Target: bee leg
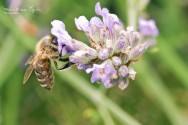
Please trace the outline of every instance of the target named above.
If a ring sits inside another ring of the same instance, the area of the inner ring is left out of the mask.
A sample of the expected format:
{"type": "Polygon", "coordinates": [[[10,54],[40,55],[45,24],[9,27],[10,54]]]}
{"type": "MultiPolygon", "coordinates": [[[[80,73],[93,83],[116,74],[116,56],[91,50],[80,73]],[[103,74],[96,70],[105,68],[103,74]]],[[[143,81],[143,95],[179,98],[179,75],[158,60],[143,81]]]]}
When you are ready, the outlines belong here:
{"type": "Polygon", "coordinates": [[[59,61],[66,62],[70,61],[69,60],[69,58],[59,58],[59,61]]]}
{"type": "Polygon", "coordinates": [[[54,59],[53,61],[56,69],[58,70],[58,65],[56,61],[54,59]]]}
{"type": "Polygon", "coordinates": [[[55,60],[53,61],[56,69],[58,70],[62,70],[67,68],[74,64],[75,63],[69,62],[60,67],[58,67],[58,65],[56,61],[55,60]]]}
{"type": "Polygon", "coordinates": [[[59,53],[59,57],[62,57],[62,53],[63,52],[59,53]]]}
{"type": "Polygon", "coordinates": [[[61,67],[56,70],[62,70],[67,68],[73,65],[75,63],[69,62],[65,64],[61,67]]]}
{"type": "Polygon", "coordinates": [[[52,56],[49,58],[54,59],[59,59],[59,56],[52,56]]]}
{"type": "Polygon", "coordinates": [[[60,61],[64,62],[68,62],[69,60],[69,58],[62,58],[58,56],[52,56],[49,58],[54,59],[58,59],[60,61]]]}

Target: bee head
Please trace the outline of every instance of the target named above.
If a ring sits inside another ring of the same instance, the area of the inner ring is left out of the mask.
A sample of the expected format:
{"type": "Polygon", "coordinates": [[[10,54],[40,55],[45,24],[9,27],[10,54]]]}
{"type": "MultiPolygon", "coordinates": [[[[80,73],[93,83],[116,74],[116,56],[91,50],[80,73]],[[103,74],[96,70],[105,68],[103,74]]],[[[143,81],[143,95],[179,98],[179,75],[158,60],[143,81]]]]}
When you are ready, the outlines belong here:
{"type": "Polygon", "coordinates": [[[52,41],[51,41],[54,45],[58,45],[57,37],[56,36],[52,36],[52,41]]]}

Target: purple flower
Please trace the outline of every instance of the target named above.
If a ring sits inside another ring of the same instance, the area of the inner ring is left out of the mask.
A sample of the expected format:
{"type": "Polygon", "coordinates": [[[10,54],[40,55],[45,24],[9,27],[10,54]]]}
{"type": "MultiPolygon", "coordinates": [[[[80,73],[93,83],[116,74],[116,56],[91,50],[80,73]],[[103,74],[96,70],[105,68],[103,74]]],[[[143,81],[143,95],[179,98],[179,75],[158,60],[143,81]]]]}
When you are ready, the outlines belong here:
{"type": "Polygon", "coordinates": [[[113,65],[117,67],[121,65],[122,63],[122,62],[121,58],[120,58],[116,56],[112,57],[112,59],[113,65]]]}
{"type": "Polygon", "coordinates": [[[72,39],[72,38],[65,29],[65,27],[64,23],[58,20],[55,20],[51,22],[52,26],[53,26],[51,30],[51,33],[55,36],[57,37],[58,44],[58,48],[59,52],[61,52],[63,57],[66,53],[73,54],[75,51],[80,50],[85,50],[89,51],[91,50],[96,51],[84,43],[75,39],[72,39]]]}
{"type": "Polygon", "coordinates": [[[129,71],[128,67],[124,65],[122,65],[119,69],[118,74],[120,75],[118,76],[125,77],[128,75],[129,71]]]}
{"type": "Polygon", "coordinates": [[[116,43],[115,48],[116,46],[115,51],[115,52],[119,53],[126,45],[127,44],[128,44],[127,40],[124,36],[120,36],[116,43]]]}
{"type": "Polygon", "coordinates": [[[89,22],[86,18],[85,16],[80,16],[79,18],[75,18],[75,22],[77,29],[84,31],[84,32],[89,31],[90,26],[89,28],[89,22]]]}
{"type": "Polygon", "coordinates": [[[136,75],[135,70],[131,66],[134,62],[138,60],[139,58],[147,49],[155,44],[155,38],[158,34],[158,30],[153,20],[149,20],[139,19],[139,32],[135,31],[134,28],[129,26],[125,29],[124,29],[122,24],[118,17],[114,14],[111,14],[107,8],[101,8],[99,1],[95,6],[95,10],[96,14],[102,16],[102,20],[99,18],[94,16],[89,21],[85,16],[81,16],[75,19],[75,24],[78,30],[83,31],[88,38],[90,45],[89,46],[82,42],[72,38],[65,29],[65,26],[63,22],[56,20],[51,23],[53,27],[51,31],[53,35],[57,36],[58,44],[58,49],[63,55],[70,54],[69,58],[70,62],[76,63],[78,69],[83,69],[88,73],[92,72],[91,81],[92,83],[99,82],[103,83],[106,88],[112,87],[117,84],[121,90],[127,88],[130,79],[134,80],[136,75]]]}
{"type": "Polygon", "coordinates": [[[104,48],[105,49],[101,49],[98,54],[99,59],[104,60],[108,58],[109,54],[109,53],[108,49],[104,48]]]}
{"type": "Polygon", "coordinates": [[[80,71],[82,69],[86,70],[89,66],[86,64],[78,64],[77,67],[80,71]]]}
{"type": "Polygon", "coordinates": [[[51,30],[51,33],[55,36],[57,37],[58,45],[58,49],[60,53],[61,51],[62,55],[62,56],[68,53],[70,53],[75,50],[72,48],[71,42],[72,44],[72,39],[71,37],[65,29],[65,27],[64,23],[58,20],[55,20],[51,22],[52,26],[53,26],[51,30]]]}
{"type": "Polygon", "coordinates": [[[75,18],[75,22],[77,29],[84,31],[87,36],[88,37],[91,44],[91,46],[95,47],[94,46],[96,47],[94,48],[98,48],[98,51],[101,47],[101,45],[100,41],[101,43],[100,39],[103,37],[105,37],[106,31],[104,31],[105,28],[103,22],[99,19],[101,18],[96,17],[94,17],[89,21],[85,18],[87,17],[81,16],[79,18],[75,18]],[[104,35],[100,35],[103,31],[104,33],[104,35]]]}
{"type": "Polygon", "coordinates": [[[91,48],[90,50],[79,50],[74,52],[69,58],[70,61],[77,64],[86,64],[90,62],[91,62],[91,60],[95,59],[97,56],[97,51],[96,50],[91,48]]]}
{"type": "Polygon", "coordinates": [[[94,72],[92,73],[91,82],[93,83],[97,81],[102,82],[106,88],[108,88],[110,84],[111,78],[113,75],[117,73],[117,72],[114,68],[111,61],[109,60],[106,61],[99,65],[97,64],[93,64],[93,67],[92,68],[88,68],[86,71],[87,73],[94,72]]]}
{"type": "Polygon", "coordinates": [[[122,26],[122,24],[119,19],[115,14],[110,14],[108,9],[106,8],[102,8],[102,10],[99,2],[98,2],[95,7],[95,11],[97,15],[101,15],[103,18],[104,25],[111,31],[115,30],[114,29],[115,24],[117,26],[123,27],[122,26]]]}
{"type": "Polygon", "coordinates": [[[158,30],[154,20],[146,20],[141,18],[140,20],[139,18],[139,28],[140,32],[142,35],[148,37],[146,36],[150,36],[157,37],[158,35],[158,30]]]}
{"type": "Polygon", "coordinates": [[[137,46],[131,50],[129,56],[129,60],[133,60],[138,58],[140,56],[147,50],[148,46],[148,44],[147,43],[143,43],[137,46]]]}

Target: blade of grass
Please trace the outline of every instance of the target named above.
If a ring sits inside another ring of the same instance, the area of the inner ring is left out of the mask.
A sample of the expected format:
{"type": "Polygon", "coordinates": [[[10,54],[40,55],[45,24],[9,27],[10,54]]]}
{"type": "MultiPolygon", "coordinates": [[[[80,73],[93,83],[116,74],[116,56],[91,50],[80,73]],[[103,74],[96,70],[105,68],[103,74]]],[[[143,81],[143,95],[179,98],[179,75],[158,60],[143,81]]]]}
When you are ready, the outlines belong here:
{"type": "Polygon", "coordinates": [[[144,62],[143,60],[140,65],[136,65],[135,67],[138,72],[140,73],[136,80],[138,81],[140,87],[144,90],[148,97],[149,97],[154,100],[153,101],[157,103],[164,112],[169,119],[173,125],[185,125],[184,121],[182,117],[182,115],[179,111],[169,91],[164,85],[165,83],[162,82],[160,78],[155,72],[153,68],[147,63],[146,58],[144,62]],[[143,71],[146,73],[141,73],[143,71]]]}
{"type": "Polygon", "coordinates": [[[19,114],[18,116],[19,108],[20,96],[21,92],[21,88],[18,84],[23,85],[19,83],[22,83],[22,76],[21,76],[22,74],[18,68],[7,84],[6,88],[5,92],[6,90],[6,101],[3,102],[4,111],[3,115],[4,113],[4,121],[3,125],[18,125],[18,120],[19,114]]]}
{"type": "Polygon", "coordinates": [[[3,111],[2,113],[3,108],[2,103],[3,101],[2,96],[2,92],[0,87],[0,125],[2,125],[3,120],[2,116],[3,118],[3,111]]]}
{"type": "Polygon", "coordinates": [[[104,125],[115,125],[114,121],[111,116],[111,115],[107,109],[105,108],[107,107],[103,107],[99,105],[96,107],[98,107],[98,111],[99,111],[104,122],[104,125]]]}
{"type": "Polygon", "coordinates": [[[13,39],[9,36],[8,40],[7,38],[7,44],[5,41],[4,45],[5,44],[2,49],[3,51],[0,56],[1,59],[0,64],[1,68],[0,66],[0,77],[1,75],[0,82],[0,89],[1,87],[5,81],[10,75],[14,70],[15,72],[15,68],[19,65],[20,61],[24,54],[24,49],[20,49],[19,47],[13,39]],[[6,70],[6,74],[5,72],[6,70]]]}
{"type": "Polygon", "coordinates": [[[129,26],[133,26],[135,30],[137,26],[137,15],[138,17],[137,13],[138,9],[137,11],[137,4],[134,4],[138,1],[136,0],[127,0],[126,3],[127,13],[127,17],[129,25],[129,26]]]}
{"type": "Polygon", "coordinates": [[[158,55],[159,60],[162,60],[161,63],[164,63],[167,68],[172,71],[179,80],[181,80],[181,82],[180,83],[187,88],[188,88],[188,78],[187,76],[188,72],[188,68],[187,64],[184,63],[184,62],[172,48],[172,46],[167,43],[169,42],[165,42],[169,40],[166,40],[161,37],[159,39],[160,43],[158,45],[160,49],[160,51],[158,55]]]}

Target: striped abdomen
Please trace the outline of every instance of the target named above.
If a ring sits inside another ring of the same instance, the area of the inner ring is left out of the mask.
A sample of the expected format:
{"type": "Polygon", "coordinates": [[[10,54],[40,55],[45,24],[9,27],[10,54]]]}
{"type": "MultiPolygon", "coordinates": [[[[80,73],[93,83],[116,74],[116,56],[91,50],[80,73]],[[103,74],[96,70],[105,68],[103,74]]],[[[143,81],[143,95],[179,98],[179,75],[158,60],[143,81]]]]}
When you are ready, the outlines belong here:
{"type": "Polygon", "coordinates": [[[35,69],[35,73],[37,77],[38,81],[39,81],[41,86],[46,89],[49,90],[53,87],[53,72],[52,74],[50,59],[46,58],[44,59],[40,59],[36,62],[35,69]]]}

